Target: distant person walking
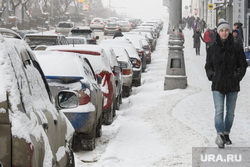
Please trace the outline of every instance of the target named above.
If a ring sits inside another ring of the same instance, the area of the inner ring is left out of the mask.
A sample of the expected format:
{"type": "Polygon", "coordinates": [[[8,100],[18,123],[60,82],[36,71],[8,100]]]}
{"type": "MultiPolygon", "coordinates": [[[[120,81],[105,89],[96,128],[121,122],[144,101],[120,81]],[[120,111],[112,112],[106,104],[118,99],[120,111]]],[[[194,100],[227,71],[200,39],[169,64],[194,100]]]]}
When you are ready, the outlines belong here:
{"type": "Polygon", "coordinates": [[[118,30],[114,35],[113,39],[117,37],[122,37],[123,36],[122,31],[123,30],[119,29],[118,30]]]}
{"type": "Polygon", "coordinates": [[[203,39],[201,35],[201,33],[199,29],[200,28],[196,28],[196,32],[195,30],[194,33],[192,37],[193,37],[193,49],[194,47],[196,51],[196,55],[200,55],[200,40],[201,38],[203,42],[203,39]]]}
{"type": "Polygon", "coordinates": [[[234,41],[235,42],[239,43],[242,47],[243,49],[243,40],[239,35],[238,33],[240,32],[236,29],[235,28],[232,32],[233,37],[234,41]]]}
{"type": "Polygon", "coordinates": [[[213,31],[208,28],[207,28],[203,36],[203,39],[206,45],[206,52],[207,50],[212,44],[213,31]]]}
{"type": "Polygon", "coordinates": [[[221,18],[217,27],[218,34],[216,40],[214,44],[208,48],[205,67],[206,73],[209,81],[212,81],[212,91],[214,103],[215,111],[215,115],[214,119],[215,127],[217,134],[215,142],[219,148],[224,148],[224,144],[233,144],[229,137],[230,132],[233,124],[237,97],[240,90],[240,82],[244,76],[246,72],[247,64],[243,48],[237,43],[233,39],[230,29],[229,23],[221,18]],[[224,108],[226,108],[226,114],[224,118],[224,108]]]}

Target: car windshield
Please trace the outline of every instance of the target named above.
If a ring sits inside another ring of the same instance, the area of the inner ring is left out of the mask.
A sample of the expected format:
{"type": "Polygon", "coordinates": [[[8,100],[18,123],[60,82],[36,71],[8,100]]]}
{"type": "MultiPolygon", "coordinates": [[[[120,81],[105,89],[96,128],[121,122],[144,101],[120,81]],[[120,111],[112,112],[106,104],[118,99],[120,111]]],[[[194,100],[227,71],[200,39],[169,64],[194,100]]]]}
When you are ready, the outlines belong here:
{"type": "Polygon", "coordinates": [[[85,43],[84,39],[79,39],[71,38],[67,38],[68,43],[71,44],[85,44],[85,43]]]}
{"type": "Polygon", "coordinates": [[[72,32],[71,30],[70,36],[78,36],[91,37],[92,30],[73,30],[72,32]]]}
{"type": "Polygon", "coordinates": [[[33,37],[26,37],[25,40],[30,46],[33,45],[56,45],[57,43],[57,38],[53,37],[55,38],[51,37],[45,37],[39,36],[35,36],[33,37]]]}
{"type": "Polygon", "coordinates": [[[110,27],[114,27],[119,26],[115,23],[108,23],[107,26],[110,27]]]}
{"type": "Polygon", "coordinates": [[[73,26],[73,24],[71,23],[59,23],[58,27],[63,28],[72,28],[73,26]]]}

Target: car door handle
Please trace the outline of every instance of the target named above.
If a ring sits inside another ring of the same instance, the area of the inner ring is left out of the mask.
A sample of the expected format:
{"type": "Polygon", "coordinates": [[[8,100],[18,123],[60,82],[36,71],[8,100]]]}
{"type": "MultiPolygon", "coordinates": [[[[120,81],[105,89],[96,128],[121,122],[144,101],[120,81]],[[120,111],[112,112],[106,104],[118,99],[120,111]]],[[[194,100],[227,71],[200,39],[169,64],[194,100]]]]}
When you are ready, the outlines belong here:
{"type": "Polygon", "coordinates": [[[54,120],[54,125],[57,125],[58,123],[58,121],[56,120],[54,120]]]}

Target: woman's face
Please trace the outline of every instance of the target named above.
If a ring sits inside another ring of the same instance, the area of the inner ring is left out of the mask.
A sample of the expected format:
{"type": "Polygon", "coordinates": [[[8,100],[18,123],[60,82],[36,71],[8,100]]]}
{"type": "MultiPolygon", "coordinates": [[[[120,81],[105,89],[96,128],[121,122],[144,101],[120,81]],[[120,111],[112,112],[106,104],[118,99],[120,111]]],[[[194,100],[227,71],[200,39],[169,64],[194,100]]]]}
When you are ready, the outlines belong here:
{"type": "Polygon", "coordinates": [[[229,30],[226,28],[224,28],[220,30],[219,35],[221,39],[227,39],[229,35],[229,30]]]}

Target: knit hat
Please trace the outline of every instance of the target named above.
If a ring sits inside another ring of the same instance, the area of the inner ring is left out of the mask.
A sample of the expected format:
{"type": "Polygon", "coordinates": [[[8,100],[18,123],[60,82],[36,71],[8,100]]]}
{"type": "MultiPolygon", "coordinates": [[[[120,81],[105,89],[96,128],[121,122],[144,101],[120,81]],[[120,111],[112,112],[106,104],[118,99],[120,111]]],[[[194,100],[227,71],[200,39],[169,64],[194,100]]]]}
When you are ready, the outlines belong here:
{"type": "Polygon", "coordinates": [[[230,31],[230,26],[228,22],[223,19],[220,19],[218,24],[217,27],[217,32],[220,32],[221,29],[226,28],[230,31]]]}

